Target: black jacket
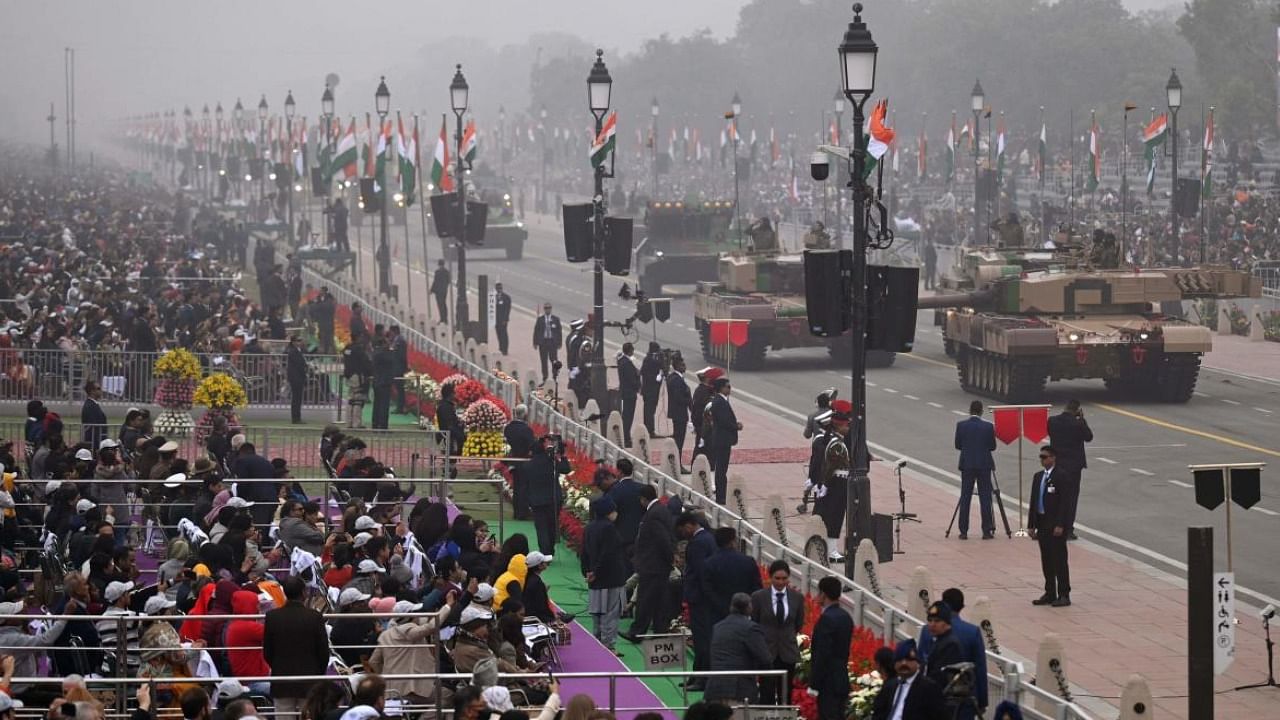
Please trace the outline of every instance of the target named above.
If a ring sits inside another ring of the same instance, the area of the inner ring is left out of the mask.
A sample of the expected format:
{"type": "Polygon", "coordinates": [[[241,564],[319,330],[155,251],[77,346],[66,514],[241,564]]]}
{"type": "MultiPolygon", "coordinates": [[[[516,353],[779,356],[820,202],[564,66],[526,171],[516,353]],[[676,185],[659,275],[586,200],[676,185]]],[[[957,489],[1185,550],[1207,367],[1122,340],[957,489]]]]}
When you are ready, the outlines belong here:
{"type": "MultiPolygon", "coordinates": [[[[918,672],[907,691],[903,704],[902,717],[906,720],[946,720],[951,717],[946,706],[941,688],[922,672],[918,672]]],[[[899,677],[892,677],[885,681],[874,702],[872,720],[888,720],[891,716],[900,681],[899,677]]]]}
{"type": "Polygon", "coordinates": [[[965,656],[964,649],[953,631],[949,631],[934,638],[934,642],[928,656],[924,674],[940,688],[945,688],[947,681],[947,677],[944,668],[959,663],[965,662],[965,656]]]}
{"type": "Polygon", "coordinates": [[[307,374],[307,362],[304,354],[301,348],[290,344],[286,352],[286,375],[289,383],[295,385],[300,385],[306,382],[307,374]]]}
{"type": "Polygon", "coordinates": [[[744,593],[749,595],[762,588],[760,570],[756,561],[735,549],[729,548],[720,548],[705,563],[706,586],[712,594],[712,612],[714,617],[722,618],[729,614],[730,601],[735,593],[744,593]]]}
{"type": "Polygon", "coordinates": [[[633,397],[640,391],[641,379],[639,372],[633,360],[625,355],[619,355],[617,359],[617,369],[619,381],[618,391],[623,397],[633,397]]]}
{"type": "Polygon", "coordinates": [[[623,552],[623,540],[614,522],[606,518],[596,518],[586,527],[581,556],[581,567],[583,574],[594,573],[594,579],[588,582],[588,588],[593,589],[619,588],[626,584],[627,578],[623,552]]]}
{"type": "MultiPolygon", "coordinates": [[[[324,620],[319,613],[297,602],[289,602],[284,607],[269,611],[265,617],[263,641],[263,657],[272,670],[272,677],[285,677],[293,675],[323,675],[327,671],[329,655],[329,644],[324,620]]],[[[314,683],[308,682],[293,683],[274,681],[272,685],[272,694],[278,697],[303,698],[314,683]]]]}
{"type": "Polygon", "coordinates": [[[533,348],[539,348],[545,345],[551,349],[558,350],[563,340],[561,322],[558,316],[552,314],[548,320],[546,314],[537,316],[532,337],[533,348]],[[546,339],[547,325],[549,321],[551,338],[546,339]]]}
{"type": "Polygon", "coordinates": [[[643,575],[669,575],[674,565],[675,542],[672,518],[667,508],[659,502],[655,502],[644,514],[638,527],[633,558],[633,566],[636,573],[643,575]]]}
{"type": "Polygon", "coordinates": [[[549,624],[555,622],[557,618],[551,608],[547,587],[542,578],[541,573],[530,570],[527,575],[522,591],[521,600],[525,607],[528,614],[537,617],[545,623],[549,624]]]}
{"type": "Polygon", "coordinates": [[[703,604],[710,608],[716,599],[708,585],[706,562],[716,553],[715,541],[710,531],[700,527],[686,545],[683,585],[683,599],[691,605],[703,604]]]}
{"type": "Polygon", "coordinates": [[[848,664],[850,644],[852,639],[853,625],[851,616],[837,604],[824,608],[815,625],[811,640],[811,654],[810,687],[822,694],[829,693],[843,698],[848,695],[850,687],[848,664]]]}
{"type": "Polygon", "coordinates": [[[394,355],[388,347],[375,350],[373,361],[373,386],[378,387],[389,387],[396,376],[396,363],[394,355]]]}
{"type": "Polygon", "coordinates": [[[1030,493],[1027,527],[1042,532],[1052,532],[1054,527],[1065,527],[1066,504],[1064,496],[1063,482],[1067,479],[1066,474],[1060,467],[1055,467],[1051,473],[1044,496],[1044,514],[1039,513],[1040,490],[1045,470],[1041,470],[1034,475],[1030,493]]]}
{"type": "Polygon", "coordinates": [[[451,281],[451,277],[449,271],[445,268],[439,267],[434,272],[430,290],[431,293],[438,296],[443,296],[447,294],[451,281]]]}
{"type": "Polygon", "coordinates": [[[505,325],[509,323],[512,304],[512,300],[510,296],[504,292],[497,292],[495,296],[495,317],[494,321],[496,325],[505,325]]]}
{"type": "Polygon", "coordinates": [[[530,456],[533,446],[536,441],[535,435],[529,425],[524,420],[512,419],[504,429],[504,438],[510,447],[509,457],[516,458],[526,458],[530,456]]]}
{"type": "Polygon", "coordinates": [[[107,417],[101,406],[96,400],[86,397],[81,409],[82,440],[91,444],[91,450],[96,454],[102,440],[106,437],[107,429],[107,417]]]}
{"type": "Polygon", "coordinates": [[[662,371],[662,363],[659,355],[655,353],[649,353],[643,359],[640,367],[641,385],[641,394],[648,399],[655,399],[659,396],[662,385],[661,375],[662,371]]]}
{"type": "Polygon", "coordinates": [[[557,460],[545,452],[538,452],[533,455],[529,461],[522,466],[520,472],[521,480],[528,483],[527,502],[532,507],[547,505],[561,506],[562,498],[557,475],[570,473],[572,469],[567,459],[563,458],[557,460]]]}
{"type": "Polygon", "coordinates": [[[712,436],[709,444],[722,447],[731,447],[736,445],[738,441],[738,432],[736,416],[728,399],[722,394],[717,393],[712,396],[711,404],[712,424],[712,436]]]}
{"type": "Polygon", "coordinates": [[[1093,441],[1093,434],[1086,420],[1064,411],[1064,412],[1049,418],[1047,425],[1050,443],[1056,452],[1056,461],[1058,465],[1069,470],[1080,470],[1088,467],[1084,443],[1093,441]]]}
{"type": "Polygon", "coordinates": [[[624,544],[629,545],[633,544],[636,540],[642,517],[645,513],[639,493],[640,485],[629,477],[619,480],[604,494],[615,502],[618,515],[616,522],[617,530],[624,544]]]}
{"type": "Polygon", "coordinates": [[[675,423],[684,424],[690,420],[691,393],[687,383],[680,373],[673,371],[667,377],[667,417],[675,423]]]}
{"type": "Polygon", "coordinates": [[[461,449],[464,439],[465,431],[457,416],[457,407],[454,401],[450,399],[443,399],[436,405],[436,423],[439,431],[450,433],[449,441],[453,448],[454,454],[461,449]]]}

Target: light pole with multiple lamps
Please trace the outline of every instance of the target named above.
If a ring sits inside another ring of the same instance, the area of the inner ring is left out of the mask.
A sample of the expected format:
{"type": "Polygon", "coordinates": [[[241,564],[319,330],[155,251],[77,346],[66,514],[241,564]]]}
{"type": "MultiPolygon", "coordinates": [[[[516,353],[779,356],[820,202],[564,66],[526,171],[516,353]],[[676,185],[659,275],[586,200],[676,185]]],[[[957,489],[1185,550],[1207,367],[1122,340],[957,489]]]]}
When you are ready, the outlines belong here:
{"type": "MultiPolygon", "coordinates": [[[[835,247],[841,247],[841,236],[843,224],[843,193],[839,191],[839,181],[842,176],[841,170],[845,168],[843,164],[837,164],[836,220],[834,229],[835,235],[835,247]]],[[[833,98],[835,117],[835,136],[832,140],[837,145],[841,144],[842,117],[845,107],[846,99],[842,90],[838,88],[833,98]]]]}
{"type": "Polygon", "coordinates": [[[457,242],[458,275],[455,285],[456,302],[455,327],[468,337],[469,307],[467,296],[466,263],[467,216],[463,139],[463,118],[468,108],[469,96],[469,86],[458,63],[449,88],[452,109],[456,119],[455,144],[456,164],[455,181],[457,185],[459,216],[455,238],[457,242]]]}
{"type": "MultiPolygon", "coordinates": [[[[266,122],[269,108],[264,93],[257,107],[257,113],[259,121],[259,132],[257,149],[259,172],[259,202],[265,209],[267,200],[266,195],[266,168],[263,159],[264,154],[263,150],[266,142],[266,122]]],[[[270,216],[270,209],[268,207],[268,219],[270,216]]]]}
{"type": "Polygon", "coordinates": [[[1178,199],[1177,195],[1178,183],[1178,133],[1177,118],[1182,98],[1182,86],[1176,72],[1173,68],[1166,86],[1167,103],[1171,116],[1170,128],[1171,136],[1171,162],[1172,188],[1170,204],[1171,237],[1176,246],[1178,242],[1179,230],[1178,199]]]}
{"type": "Polygon", "coordinates": [[[291,154],[298,151],[293,147],[292,123],[296,112],[296,105],[290,89],[284,102],[286,125],[286,145],[289,149],[289,157],[286,157],[283,170],[287,181],[285,185],[287,196],[287,219],[288,225],[287,236],[290,246],[294,246],[295,240],[293,197],[295,181],[293,175],[294,162],[291,154]]]}
{"type": "Polygon", "coordinates": [[[980,144],[980,123],[981,115],[985,107],[985,95],[979,81],[976,80],[971,95],[971,107],[974,119],[974,126],[970,137],[973,147],[974,189],[974,211],[973,234],[970,245],[976,246],[981,233],[980,212],[980,198],[981,176],[979,164],[980,144]]]}
{"type": "Polygon", "coordinates": [[[736,91],[731,101],[731,112],[730,116],[731,122],[733,158],[734,193],[734,216],[738,246],[740,250],[743,243],[743,231],[741,225],[741,214],[739,208],[740,202],[738,163],[738,120],[742,107],[739,95],[736,91]]]}
{"type": "Polygon", "coordinates": [[[655,95],[651,102],[651,114],[652,118],[651,133],[651,169],[652,173],[651,184],[651,199],[656,198],[657,194],[658,176],[658,119],[660,112],[660,108],[658,100],[655,95]]]}
{"type": "MultiPolygon", "coordinates": [[[[324,139],[324,156],[328,158],[322,171],[324,183],[324,194],[321,199],[322,203],[322,208],[327,213],[329,200],[328,196],[331,189],[333,175],[331,166],[333,161],[332,128],[335,106],[335,98],[330,84],[326,81],[325,88],[321,100],[321,115],[323,123],[324,139]]],[[[328,215],[322,214],[323,238],[327,249],[329,245],[328,230],[328,215]]]]}
{"type": "MultiPolygon", "coordinates": [[[[590,381],[592,395],[595,399],[602,418],[607,418],[609,413],[607,378],[607,370],[604,359],[604,282],[605,204],[603,180],[611,176],[602,159],[594,169],[593,210],[593,304],[592,327],[593,331],[592,360],[590,381]]],[[[610,106],[612,79],[603,60],[603,51],[597,48],[595,61],[587,78],[589,107],[595,121],[595,138],[599,137],[610,106]]]]}
{"type": "Polygon", "coordinates": [[[867,223],[868,203],[874,200],[871,189],[863,180],[866,161],[866,149],[860,146],[865,124],[864,107],[874,89],[878,48],[861,16],[862,3],[854,3],[854,15],[838,48],[842,77],[842,91],[852,105],[854,149],[852,153],[853,166],[849,185],[853,188],[852,287],[851,343],[852,347],[852,385],[851,402],[853,409],[851,447],[852,471],[846,512],[850,529],[846,536],[846,572],[852,578],[855,542],[869,531],[870,503],[869,456],[867,446],[866,377],[866,330],[868,314],[867,273],[867,223]]]}
{"type": "MultiPolygon", "coordinates": [[[[388,205],[389,195],[386,191],[386,177],[389,171],[384,161],[381,175],[375,171],[374,184],[380,210],[380,228],[379,243],[376,255],[378,270],[378,284],[379,292],[385,295],[391,295],[390,274],[391,263],[388,233],[388,205]]],[[[385,76],[382,76],[375,92],[375,111],[379,118],[379,137],[385,131],[385,119],[389,111],[390,101],[390,93],[385,81],[385,76]]],[[[371,145],[376,149],[374,138],[370,138],[371,145]]]]}

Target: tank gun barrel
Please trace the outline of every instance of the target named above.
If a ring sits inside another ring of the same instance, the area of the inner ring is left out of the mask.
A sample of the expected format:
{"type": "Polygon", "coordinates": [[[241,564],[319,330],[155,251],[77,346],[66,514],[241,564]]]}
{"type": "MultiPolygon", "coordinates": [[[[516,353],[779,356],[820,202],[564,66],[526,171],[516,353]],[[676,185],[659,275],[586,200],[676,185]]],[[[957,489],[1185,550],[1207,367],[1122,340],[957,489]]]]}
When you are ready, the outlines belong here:
{"type": "Polygon", "coordinates": [[[988,306],[995,296],[994,286],[983,289],[965,293],[940,294],[931,296],[920,297],[917,303],[918,309],[964,308],[980,308],[988,306]]]}

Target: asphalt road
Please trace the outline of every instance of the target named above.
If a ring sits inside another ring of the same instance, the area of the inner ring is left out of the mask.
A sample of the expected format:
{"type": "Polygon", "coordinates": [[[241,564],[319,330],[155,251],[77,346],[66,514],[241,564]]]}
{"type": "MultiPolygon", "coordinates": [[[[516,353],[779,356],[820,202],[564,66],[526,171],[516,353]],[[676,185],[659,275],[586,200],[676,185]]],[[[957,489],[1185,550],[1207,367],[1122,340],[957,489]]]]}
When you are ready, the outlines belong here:
{"type": "MultiPolygon", "coordinates": [[[[1219,569],[1226,568],[1225,510],[1208,511],[1195,504],[1188,463],[1265,461],[1274,464],[1280,453],[1280,386],[1206,369],[1201,374],[1196,396],[1183,406],[1114,399],[1099,381],[1051,382],[1044,398],[1058,409],[1069,398],[1081,399],[1096,440],[1090,445],[1077,521],[1085,538],[1183,576],[1187,525],[1214,525],[1219,569]]],[[[954,423],[965,416],[971,396],[960,389],[954,364],[946,357],[930,311],[919,315],[914,353],[899,356],[895,367],[868,371],[868,413],[873,455],[890,458],[908,457],[913,470],[955,483],[954,423]]],[[[591,265],[565,263],[559,225],[532,225],[523,260],[507,262],[498,252],[481,250],[467,255],[470,286],[480,272],[502,282],[518,307],[535,308],[550,300],[564,321],[585,316],[591,305],[591,265]]],[[[836,367],[823,347],[770,353],[761,372],[734,372],[735,396],[794,419],[810,411],[814,395],[830,385],[846,391],[850,370],[836,367]]],[[[1273,554],[1280,537],[1280,490],[1264,469],[1262,501],[1251,510],[1233,509],[1233,560],[1238,586],[1254,591],[1253,602],[1280,602],[1280,560],[1273,554]]],[[[671,321],[656,326],[657,339],[665,346],[681,350],[693,368],[703,362],[689,297],[673,300],[671,321]]],[[[997,450],[998,475],[1013,529],[1018,529],[1017,443],[997,450]]],[[[616,298],[625,278],[605,277],[606,317],[616,320],[630,315],[634,306],[616,298]]],[[[1036,449],[1028,442],[1024,449],[1024,493],[1036,464],[1036,449]]],[[[421,244],[416,226],[410,232],[413,264],[422,268],[421,244]]],[[[439,240],[430,239],[430,266],[439,255],[439,240]]],[[[425,281],[417,285],[416,308],[426,299],[425,281]]],[[[920,529],[941,540],[945,527],[920,529]]],[[[877,495],[887,501],[895,495],[886,487],[877,495]]],[[[651,340],[654,331],[645,327],[639,340],[651,340]]],[[[404,278],[403,264],[398,264],[392,277],[404,278]]],[[[608,339],[620,340],[615,330],[608,339]]]]}

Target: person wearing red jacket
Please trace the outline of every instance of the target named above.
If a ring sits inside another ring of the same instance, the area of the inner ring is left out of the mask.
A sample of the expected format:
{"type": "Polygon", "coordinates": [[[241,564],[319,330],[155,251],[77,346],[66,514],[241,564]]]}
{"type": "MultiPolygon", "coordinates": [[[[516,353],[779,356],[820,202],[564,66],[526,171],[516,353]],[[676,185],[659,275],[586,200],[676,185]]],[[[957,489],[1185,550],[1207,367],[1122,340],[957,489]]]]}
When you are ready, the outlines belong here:
{"type": "MultiPolygon", "coordinates": [[[[238,677],[267,677],[271,675],[271,669],[264,657],[263,648],[264,626],[262,620],[251,617],[260,614],[258,594],[247,590],[238,590],[232,595],[231,604],[235,614],[249,617],[230,621],[226,631],[226,647],[231,648],[227,652],[232,675],[238,677]]],[[[247,683],[252,693],[270,696],[270,684],[264,681],[247,683]]]]}

